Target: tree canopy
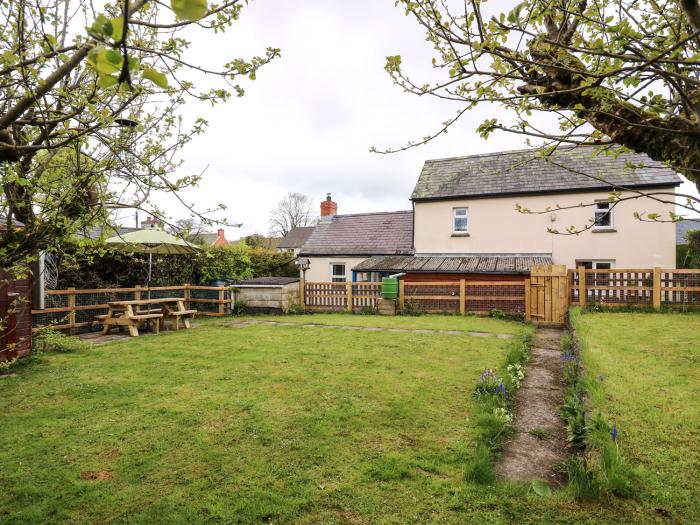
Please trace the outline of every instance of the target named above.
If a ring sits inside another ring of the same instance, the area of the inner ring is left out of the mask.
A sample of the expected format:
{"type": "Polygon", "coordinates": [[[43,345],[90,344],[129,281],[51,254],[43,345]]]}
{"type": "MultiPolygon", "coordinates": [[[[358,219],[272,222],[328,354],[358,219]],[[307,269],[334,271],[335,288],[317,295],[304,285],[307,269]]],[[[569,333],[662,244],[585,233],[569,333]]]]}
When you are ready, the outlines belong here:
{"type": "MultiPolygon", "coordinates": [[[[423,144],[448,131],[457,120],[477,107],[491,111],[496,107],[507,110],[487,119],[476,128],[483,138],[496,130],[522,135],[542,146],[544,156],[563,143],[613,152],[621,146],[667,164],[700,187],[700,7],[697,0],[663,1],[601,0],[526,0],[516,4],[483,0],[452,2],[441,0],[397,0],[407,13],[418,21],[435,51],[432,66],[438,79],[431,82],[418,82],[403,70],[401,55],[387,57],[386,69],[397,84],[410,93],[435,96],[459,104],[456,116],[445,121],[437,132],[404,146],[401,150],[423,144]]],[[[686,194],[685,211],[700,212],[700,200],[686,194]]],[[[649,197],[671,203],[674,197],[649,191],[649,197]]]]}
{"type": "MultiPolygon", "coordinates": [[[[107,3],[88,0],[28,1],[0,2],[0,182],[0,211],[8,234],[0,237],[0,267],[19,263],[40,248],[59,244],[86,225],[108,223],[112,211],[124,208],[138,208],[163,218],[153,200],[161,192],[173,194],[198,182],[200,174],[179,174],[181,149],[208,124],[201,117],[189,122],[182,117],[182,108],[193,100],[216,104],[244,94],[240,78],[255,79],[258,69],[280,55],[278,49],[268,48],[263,55],[250,58],[229,57],[216,69],[188,59],[189,37],[226,31],[238,20],[246,0],[230,0],[210,4],[207,0],[172,0],[166,3],[129,0],[107,3]],[[204,77],[216,79],[203,84],[196,81],[204,77]]],[[[209,210],[193,210],[190,202],[181,204],[200,216],[209,210]]],[[[229,52],[223,45],[219,54],[223,56],[229,52]]]]}

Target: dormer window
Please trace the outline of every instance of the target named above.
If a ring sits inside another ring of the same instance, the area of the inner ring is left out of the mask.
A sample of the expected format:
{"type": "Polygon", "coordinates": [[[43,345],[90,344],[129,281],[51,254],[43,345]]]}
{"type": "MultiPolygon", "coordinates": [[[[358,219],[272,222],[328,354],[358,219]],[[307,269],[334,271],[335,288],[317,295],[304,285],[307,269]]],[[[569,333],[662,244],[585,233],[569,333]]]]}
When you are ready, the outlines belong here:
{"type": "Polygon", "coordinates": [[[453,234],[466,234],[468,231],[468,208],[453,208],[453,234]]]}
{"type": "Polygon", "coordinates": [[[595,230],[612,230],[613,228],[612,211],[610,202],[606,201],[602,201],[600,202],[596,202],[595,207],[595,220],[593,228],[595,230]]]}

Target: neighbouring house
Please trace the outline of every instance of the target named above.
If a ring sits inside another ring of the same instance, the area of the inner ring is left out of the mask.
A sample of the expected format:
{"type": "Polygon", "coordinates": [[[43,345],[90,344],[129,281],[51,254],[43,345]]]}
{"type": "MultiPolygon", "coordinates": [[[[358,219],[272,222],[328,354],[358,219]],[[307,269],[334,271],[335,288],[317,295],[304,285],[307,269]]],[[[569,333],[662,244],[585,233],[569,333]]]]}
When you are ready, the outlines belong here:
{"type": "Polygon", "coordinates": [[[145,220],[141,221],[141,229],[163,229],[163,222],[157,218],[152,216],[148,216],[145,220]]]}
{"type": "Polygon", "coordinates": [[[219,228],[216,233],[210,232],[203,232],[195,234],[195,239],[201,242],[202,244],[210,246],[225,246],[229,244],[229,242],[225,236],[225,231],[223,228],[219,228]]]}
{"type": "Polygon", "coordinates": [[[409,280],[439,280],[463,278],[481,280],[523,280],[534,264],[560,264],[572,268],[628,268],[675,267],[675,224],[668,222],[641,222],[634,217],[635,211],[653,213],[668,218],[675,206],[647,199],[636,199],[612,204],[608,197],[613,189],[623,197],[637,195],[639,191],[652,190],[673,193],[682,180],[672,170],[642,154],[627,153],[595,154],[590,149],[561,147],[547,158],[532,149],[426,161],[412,194],[413,212],[403,212],[324,216],[300,251],[300,256],[308,259],[307,281],[375,280],[384,275],[402,273],[409,280]],[[576,234],[565,233],[570,226],[589,228],[576,234]]]}
{"type": "Polygon", "coordinates": [[[321,204],[321,217],[299,252],[300,262],[308,262],[309,266],[305,273],[305,279],[309,281],[335,282],[380,280],[380,276],[388,274],[380,270],[358,273],[352,272],[356,266],[371,257],[379,255],[408,255],[412,253],[413,211],[387,212],[337,215],[338,205],[330,199],[330,194],[321,204]]]}
{"type": "Polygon", "coordinates": [[[281,252],[291,253],[294,255],[299,255],[301,248],[308,239],[315,228],[314,226],[309,226],[307,227],[294,227],[281,239],[277,245],[277,250],[281,252]]]}

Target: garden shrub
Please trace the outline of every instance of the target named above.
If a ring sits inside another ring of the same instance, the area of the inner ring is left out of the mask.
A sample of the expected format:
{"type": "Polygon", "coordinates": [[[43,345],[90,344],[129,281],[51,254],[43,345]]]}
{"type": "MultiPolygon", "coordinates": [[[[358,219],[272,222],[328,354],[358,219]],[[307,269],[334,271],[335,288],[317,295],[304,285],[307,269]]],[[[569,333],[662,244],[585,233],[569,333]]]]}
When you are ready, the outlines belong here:
{"type": "Polygon", "coordinates": [[[400,315],[413,316],[420,316],[425,314],[425,311],[419,306],[417,302],[408,300],[406,301],[400,315]]]}
{"type": "Polygon", "coordinates": [[[33,337],[33,352],[58,352],[65,353],[91,349],[91,344],[76,337],[72,337],[48,327],[39,329],[33,337]]]}

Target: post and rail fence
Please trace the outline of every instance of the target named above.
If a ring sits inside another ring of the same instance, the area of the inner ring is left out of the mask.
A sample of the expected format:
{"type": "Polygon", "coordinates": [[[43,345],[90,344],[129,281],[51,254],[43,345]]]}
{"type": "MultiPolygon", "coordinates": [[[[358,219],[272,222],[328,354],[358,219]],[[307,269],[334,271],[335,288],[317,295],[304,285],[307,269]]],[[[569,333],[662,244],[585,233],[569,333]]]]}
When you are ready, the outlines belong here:
{"type": "MultiPolygon", "coordinates": [[[[687,308],[700,308],[700,269],[590,269],[580,268],[567,270],[558,266],[534,268],[529,278],[521,280],[473,280],[469,279],[423,282],[399,281],[398,310],[403,311],[412,308],[428,312],[468,313],[485,314],[497,309],[511,315],[523,315],[527,321],[561,323],[570,305],[598,304],[608,306],[637,306],[687,308]]],[[[115,288],[46,290],[45,309],[31,310],[33,328],[51,326],[57,329],[73,331],[98,324],[96,316],[106,313],[108,302],[146,298],[147,288],[137,286],[132,288],[115,288]]],[[[364,309],[376,309],[381,296],[381,282],[323,282],[301,281],[300,299],[306,309],[312,311],[360,311],[364,309]]],[[[177,286],[151,287],[151,297],[183,297],[188,309],[196,309],[203,316],[223,316],[231,312],[231,292],[229,287],[199,286],[186,284],[177,286]]]]}
{"type": "MultiPolygon", "coordinates": [[[[148,288],[136,286],[132,288],[116,288],[45,290],[45,309],[31,309],[33,330],[47,326],[60,330],[74,331],[79,328],[96,326],[100,323],[95,317],[106,313],[110,302],[130,300],[148,299],[148,288]]],[[[187,309],[196,309],[200,316],[223,316],[231,311],[231,295],[229,287],[222,286],[216,287],[185,284],[177,286],[150,287],[151,298],[178,297],[183,298],[187,309]]]]}
{"type": "MultiPolygon", "coordinates": [[[[415,282],[400,280],[397,304],[399,312],[413,308],[427,312],[486,314],[496,309],[510,315],[521,315],[527,320],[542,324],[564,324],[569,306],[595,303],[608,306],[649,306],[658,310],[663,307],[686,308],[700,308],[700,269],[588,269],[580,268],[567,270],[565,266],[533,266],[530,276],[521,280],[477,280],[467,279],[444,281],[415,282]]],[[[376,309],[381,296],[381,282],[317,282],[305,281],[300,288],[301,303],[310,311],[359,311],[365,308],[376,309]]]]}

